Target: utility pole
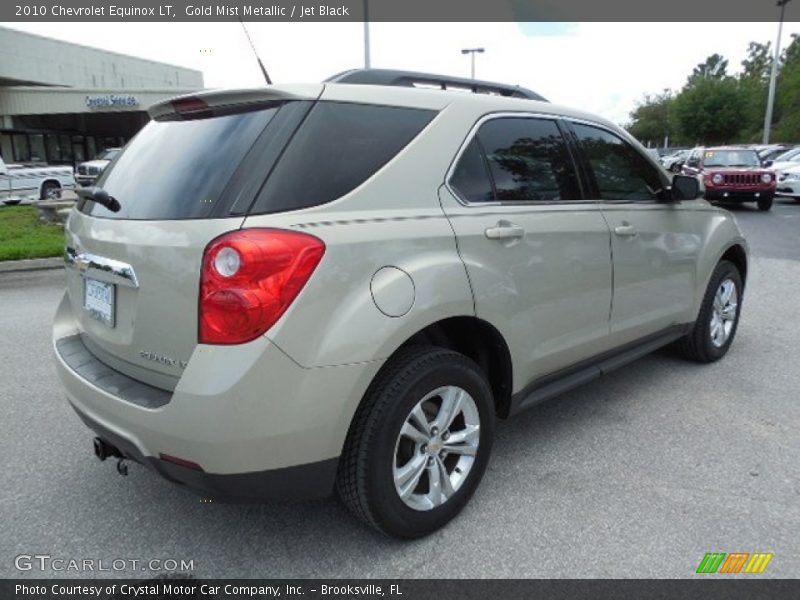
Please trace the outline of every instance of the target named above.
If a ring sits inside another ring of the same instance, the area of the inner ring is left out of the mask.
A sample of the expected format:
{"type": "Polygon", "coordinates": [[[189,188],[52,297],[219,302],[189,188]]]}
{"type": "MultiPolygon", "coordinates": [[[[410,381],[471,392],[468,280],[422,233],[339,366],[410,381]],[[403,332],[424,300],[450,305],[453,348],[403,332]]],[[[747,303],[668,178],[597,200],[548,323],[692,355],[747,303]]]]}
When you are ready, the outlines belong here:
{"type": "Polygon", "coordinates": [[[364,0],[364,67],[367,69],[371,68],[370,51],[370,42],[369,19],[368,0],[364,0]]]}
{"type": "Polygon", "coordinates": [[[771,72],[768,96],[767,104],[764,123],[763,140],[763,144],[769,144],[773,112],[778,63],[780,56],[780,47],[785,10],[786,5],[790,0],[778,0],[776,4],[781,10],[778,32],[771,72]]]}
{"type": "Polygon", "coordinates": [[[486,52],[484,48],[470,48],[468,49],[462,49],[461,52],[463,55],[470,54],[471,58],[471,79],[475,80],[475,54],[482,53],[486,52]]]}

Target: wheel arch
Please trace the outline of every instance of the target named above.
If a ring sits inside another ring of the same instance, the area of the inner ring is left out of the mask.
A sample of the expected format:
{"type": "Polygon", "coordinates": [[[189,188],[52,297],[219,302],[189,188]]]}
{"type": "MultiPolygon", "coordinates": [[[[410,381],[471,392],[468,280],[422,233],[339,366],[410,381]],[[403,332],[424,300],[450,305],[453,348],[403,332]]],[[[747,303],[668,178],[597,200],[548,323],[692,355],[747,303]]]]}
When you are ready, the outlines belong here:
{"type": "Polygon", "coordinates": [[[63,187],[58,179],[52,178],[47,178],[40,183],[39,190],[39,198],[44,199],[43,195],[45,186],[48,184],[54,184],[59,190],[63,187]]]}
{"type": "Polygon", "coordinates": [[[501,333],[491,324],[475,316],[457,316],[443,319],[428,325],[411,336],[399,346],[392,356],[410,346],[417,345],[432,345],[452,350],[460,353],[475,361],[484,373],[491,387],[498,416],[507,417],[509,412],[513,377],[513,366],[510,352],[507,344],[501,333]]]}

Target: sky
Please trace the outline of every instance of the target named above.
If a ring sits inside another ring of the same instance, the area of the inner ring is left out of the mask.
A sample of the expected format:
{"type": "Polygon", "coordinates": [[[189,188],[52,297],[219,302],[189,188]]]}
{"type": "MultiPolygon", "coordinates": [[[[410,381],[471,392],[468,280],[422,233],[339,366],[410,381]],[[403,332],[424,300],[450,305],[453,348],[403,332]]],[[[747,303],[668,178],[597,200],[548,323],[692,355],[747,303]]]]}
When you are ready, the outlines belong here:
{"type": "MultiPolygon", "coordinates": [[[[775,41],[778,23],[371,23],[370,28],[372,66],[469,77],[470,59],[459,51],[466,47],[485,47],[485,53],[476,57],[476,77],[520,85],[534,90],[551,101],[595,113],[621,124],[629,123],[631,111],[645,94],[681,89],[694,66],[716,51],[729,59],[729,71],[738,71],[750,41],[775,41]]],[[[263,80],[239,22],[212,23],[0,23],[5,26],[76,43],[201,70],[207,87],[249,87],[263,85],[263,80]]],[[[274,83],[318,82],[340,71],[364,66],[363,27],[362,23],[273,23],[251,22],[246,25],[274,83]]],[[[784,23],[782,49],[790,43],[792,33],[800,34],[800,23],[784,23]]]]}

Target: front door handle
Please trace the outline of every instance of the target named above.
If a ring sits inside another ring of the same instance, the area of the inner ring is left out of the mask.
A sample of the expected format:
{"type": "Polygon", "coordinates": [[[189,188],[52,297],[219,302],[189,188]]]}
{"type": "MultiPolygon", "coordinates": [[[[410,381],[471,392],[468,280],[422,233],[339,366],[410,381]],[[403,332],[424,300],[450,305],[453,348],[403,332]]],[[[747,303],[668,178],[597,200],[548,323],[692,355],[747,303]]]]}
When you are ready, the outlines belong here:
{"type": "Polygon", "coordinates": [[[616,235],[623,237],[631,237],[637,235],[637,231],[636,228],[630,225],[623,225],[615,227],[614,231],[616,235]]]}
{"type": "Polygon", "coordinates": [[[488,239],[497,240],[521,238],[525,235],[525,231],[523,227],[507,221],[499,221],[494,227],[490,227],[485,230],[485,235],[488,239]]]}

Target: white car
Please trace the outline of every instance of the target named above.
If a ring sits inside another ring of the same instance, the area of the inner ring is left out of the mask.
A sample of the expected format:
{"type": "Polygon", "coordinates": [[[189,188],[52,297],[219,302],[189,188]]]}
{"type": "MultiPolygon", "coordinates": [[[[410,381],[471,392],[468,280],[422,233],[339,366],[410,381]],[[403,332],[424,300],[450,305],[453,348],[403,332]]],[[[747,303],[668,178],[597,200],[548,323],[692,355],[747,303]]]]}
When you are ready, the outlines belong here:
{"type": "Polygon", "coordinates": [[[790,168],[777,172],[777,183],[776,194],[781,196],[790,197],[796,200],[800,200],[800,164],[796,164],[790,168]]]}
{"type": "Polygon", "coordinates": [[[62,189],[71,189],[75,187],[75,181],[71,167],[63,166],[27,167],[23,165],[11,164],[6,165],[0,157],[0,201],[8,206],[42,199],[55,199],[60,196],[62,189]]]}
{"type": "Polygon", "coordinates": [[[800,145],[787,151],[779,155],[773,161],[769,161],[764,165],[777,171],[785,171],[785,170],[800,166],[800,145]]]}
{"type": "Polygon", "coordinates": [[[88,186],[93,184],[99,177],[108,165],[120,152],[122,148],[108,148],[95,158],[94,160],[81,163],[76,167],[75,177],[76,181],[82,186],[88,186]]]}

